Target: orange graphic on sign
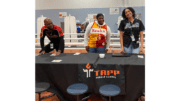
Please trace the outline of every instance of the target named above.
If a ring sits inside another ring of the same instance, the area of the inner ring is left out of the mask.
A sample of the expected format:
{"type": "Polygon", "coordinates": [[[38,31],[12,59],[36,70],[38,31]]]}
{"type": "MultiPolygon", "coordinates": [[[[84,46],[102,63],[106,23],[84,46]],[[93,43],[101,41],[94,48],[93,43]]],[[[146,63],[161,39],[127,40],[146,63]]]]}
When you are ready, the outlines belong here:
{"type": "Polygon", "coordinates": [[[89,62],[86,66],[87,69],[90,69],[91,67],[89,64],[89,62]]]}
{"type": "Polygon", "coordinates": [[[60,18],[62,15],[63,14],[59,14],[60,18]]]}

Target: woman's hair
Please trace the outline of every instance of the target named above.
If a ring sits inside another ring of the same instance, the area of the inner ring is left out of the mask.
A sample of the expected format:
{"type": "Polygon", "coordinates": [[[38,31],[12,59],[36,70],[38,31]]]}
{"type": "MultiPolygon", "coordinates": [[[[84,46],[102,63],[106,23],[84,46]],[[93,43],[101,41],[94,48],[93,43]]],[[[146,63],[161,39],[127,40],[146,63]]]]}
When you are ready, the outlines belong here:
{"type": "Polygon", "coordinates": [[[122,17],[125,19],[127,19],[127,18],[125,14],[125,10],[128,9],[134,14],[132,15],[135,19],[135,11],[132,7],[128,7],[124,9],[122,13],[122,17]]]}
{"type": "Polygon", "coordinates": [[[103,16],[103,17],[105,16],[101,13],[99,13],[96,15],[96,19],[98,19],[99,16],[103,16]]]}

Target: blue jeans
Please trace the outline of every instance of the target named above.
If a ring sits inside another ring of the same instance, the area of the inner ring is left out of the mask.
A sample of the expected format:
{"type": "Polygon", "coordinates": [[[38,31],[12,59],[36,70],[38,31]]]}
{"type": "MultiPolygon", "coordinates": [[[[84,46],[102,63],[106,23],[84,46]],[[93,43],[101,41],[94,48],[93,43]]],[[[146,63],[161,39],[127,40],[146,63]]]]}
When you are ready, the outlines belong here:
{"type": "Polygon", "coordinates": [[[87,53],[105,53],[106,47],[105,45],[104,47],[96,48],[89,47],[89,52],[87,53]]]}
{"type": "Polygon", "coordinates": [[[133,48],[132,43],[131,43],[129,47],[130,48],[124,47],[124,48],[125,53],[134,53],[138,54],[140,51],[140,47],[139,47],[135,49],[133,48]]]}

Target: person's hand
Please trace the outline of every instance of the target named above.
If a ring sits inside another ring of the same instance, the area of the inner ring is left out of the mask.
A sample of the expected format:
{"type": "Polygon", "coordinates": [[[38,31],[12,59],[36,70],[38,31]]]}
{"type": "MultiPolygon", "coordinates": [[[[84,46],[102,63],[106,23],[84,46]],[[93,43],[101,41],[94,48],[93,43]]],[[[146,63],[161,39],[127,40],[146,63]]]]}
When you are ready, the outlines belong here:
{"type": "Polygon", "coordinates": [[[138,98],[138,101],[145,101],[145,96],[140,96],[142,97],[138,98]]]}
{"type": "Polygon", "coordinates": [[[57,51],[56,53],[55,51],[55,56],[62,54],[61,53],[61,51],[57,51]]]}
{"type": "Polygon", "coordinates": [[[87,46],[85,47],[87,52],[89,51],[89,46],[87,46]]]}
{"type": "Polygon", "coordinates": [[[141,48],[139,53],[141,54],[145,54],[145,50],[142,48],[141,48]]]}
{"type": "Polygon", "coordinates": [[[106,54],[108,51],[108,49],[106,49],[105,52],[106,54]]]}
{"type": "Polygon", "coordinates": [[[43,52],[39,53],[39,55],[45,54],[45,51],[41,51],[43,52]]]}
{"type": "Polygon", "coordinates": [[[124,48],[121,48],[120,51],[120,53],[125,53],[124,48]]]}
{"type": "Polygon", "coordinates": [[[145,100],[145,96],[141,96],[141,99],[144,100],[145,100]]]}

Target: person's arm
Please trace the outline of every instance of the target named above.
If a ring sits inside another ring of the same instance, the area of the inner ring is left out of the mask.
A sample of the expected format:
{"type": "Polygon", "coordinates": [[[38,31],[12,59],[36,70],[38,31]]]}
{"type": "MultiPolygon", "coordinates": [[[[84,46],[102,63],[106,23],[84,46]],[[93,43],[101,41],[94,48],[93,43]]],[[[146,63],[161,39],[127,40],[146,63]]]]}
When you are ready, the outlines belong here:
{"type": "Polygon", "coordinates": [[[60,36],[56,35],[52,35],[51,38],[58,38],[60,36]]]}
{"type": "Polygon", "coordinates": [[[63,48],[64,44],[63,46],[64,42],[64,36],[60,36],[62,37],[59,37],[59,47],[58,52],[60,52],[61,53],[64,47],[63,48]]]}
{"type": "Polygon", "coordinates": [[[143,48],[143,44],[144,40],[143,35],[143,31],[140,31],[140,36],[141,48],[143,48]]]}
{"type": "Polygon", "coordinates": [[[90,33],[91,27],[93,23],[90,23],[87,27],[85,32],[84,35],[84,45],[86,49],[87,53],[89,51],[88,42],[87,34],[90,33]]]}
{"type": "Polygon", "coordinates": [[[107,43],[105,52],[106,54],[108,50],[110,45],[110,39],[111,31],[109,27],[110,26],[107,26],[107,30],[106,43],[107,43]]]}
{"type": "Polygon", "coordinates": [[[40,42],[41,48],[43,53],[45,53],[44,43],[45,31],[46,30],[40,29],[42,30],[40,34],[40,42]]]}
{"type": "Polygon", "coordinates": [[[140,41],[141,43],[140,54],[145,54],[144,48],[143,45],[144,39],[143,35],[143,31],[140,31],[140,41]]]}
{"type": "Polygon", "coordinates": [[[123,40],[123,31],[120,31],[120,43],[121,47],[120,52],[123,53],[124,53],[123,40]]]}
{"type": "Polygon", "coordinates": [[[62,27],[58,27],[57,32],[58,30],[59,43],[59,47],[58,52],[60,52],[61,53],[64,47],[63,48],[64,44],[63,46],[64,42],[64,39],[63,32],[61,28],[62,27]]]}
{"type": "Polygon", "coordinates": [[[139,32],[141,45],[140,52],[138,53],[142,54],[146,54],[145,53],[143,45],[144,41],[143,32],[145,29],[145,28],[142,22],[140,20],[139,27],[139,32]]]}
{"type": "Polygon", "coordinates": [[[124,29],[125,26],[122,20],[119,25],[118,31],[119,29],[120,33],[120,44],[121,46],[120,53],[124,53],[123,41],[124,29]]]}
{"type": "Polygon", "coordinates": [[[61,27],[58,26],[57,25],[54,33],[55,34],[50,37],[53,38],[58,38],[59,41],[58,42],[59,45],[58,50],[55,54],[55,55],[59,55],[62,51],[64,47],[63,48],[64,44],[63,46],[64,42],[64,41],[63,37],[64,39],[63,34],[61,27]]]}

